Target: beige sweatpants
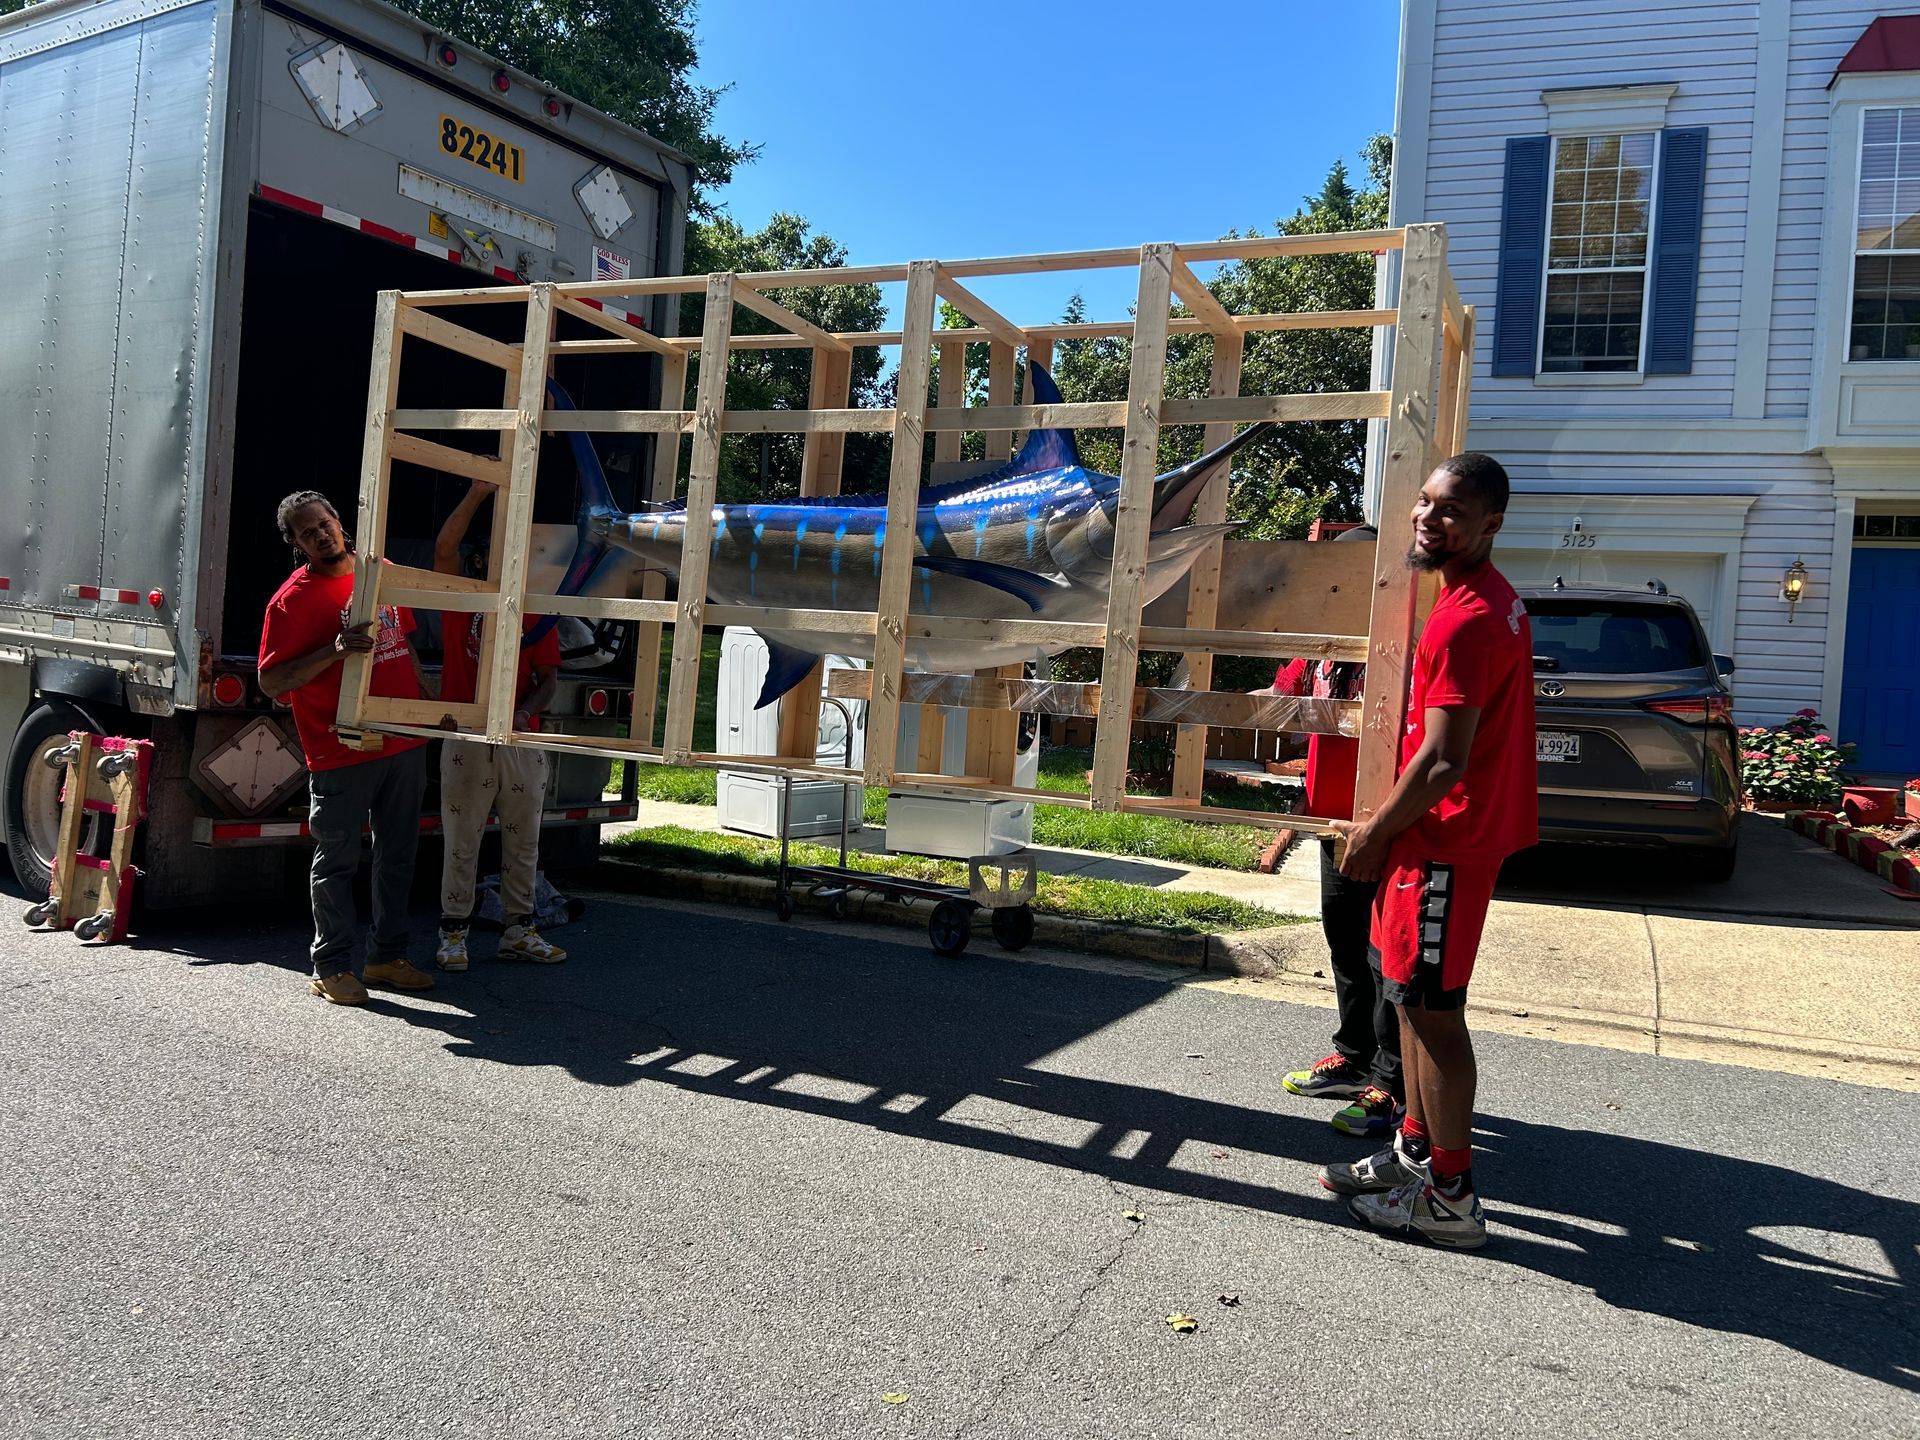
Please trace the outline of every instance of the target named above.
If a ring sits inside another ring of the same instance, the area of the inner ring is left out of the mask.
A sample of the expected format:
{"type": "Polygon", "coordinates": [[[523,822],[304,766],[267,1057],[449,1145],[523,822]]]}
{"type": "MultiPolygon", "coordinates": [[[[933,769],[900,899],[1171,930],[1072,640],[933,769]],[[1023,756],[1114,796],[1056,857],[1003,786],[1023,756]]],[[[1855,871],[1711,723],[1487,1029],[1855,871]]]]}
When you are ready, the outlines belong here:
{"type": "Polygon", "coordinates": [[[508,925],[532,913],[541,815],[548,774],[548,756],[544,750],[528,747],[497,746],[475,741],[449,739],[443,742],[441,758],[441,791],[444,849],[441,908],[443,921],[465,921],[473,910],[479,845],[489,813],[497,810],[500,820],[503,914],[508,925]]]}

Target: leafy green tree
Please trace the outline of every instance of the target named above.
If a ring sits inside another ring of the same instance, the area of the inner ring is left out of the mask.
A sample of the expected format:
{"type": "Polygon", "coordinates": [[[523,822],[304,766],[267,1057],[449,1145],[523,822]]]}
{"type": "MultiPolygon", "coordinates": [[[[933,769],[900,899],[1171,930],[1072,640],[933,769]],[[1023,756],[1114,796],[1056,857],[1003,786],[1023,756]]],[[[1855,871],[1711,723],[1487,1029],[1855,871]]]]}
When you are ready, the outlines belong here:
{"type": "MultiPolygon", "coordinates": [[[[1283,425],[1236,460],[1228,513],[1247,538],[1302,538],[1313,518],[1358,519],[1365,440],[1364,421],[1283,425]]],[[[1222,267],[1207,287],[1232,314],[1368,309],[1374,305],[1374,257],[1366,253],[1232,262],[1222,267]]],[[[1370,329],[1253,332],[1247,338],[1242,370],[1242,393],[1266,394],[1367,389],[1370,375],[1370,329]]],[[[1321,189],[1277,227],[1280,234],[1329,233],[1386,226],[1391,138],[1378,134],[1362,150],[1366,178],[1356,189],[1343,160],[1334,162],[1321,189]]],[[[1055,375],[1068,400],[1122,399],[1126,396],[1130,345],[1125,336],[1066,341],[1058,348],[1055,375]]],[[[1211,336],[1175,335],[1170,342],[1165,394],[1178,398],[1203,398],[1209,391],[1213,347],[1211,336]]],[[[1084,459],[1106,473],[1118,473],[1120,431],[1082,431],[1079,438],[1084,459]]],[[[1170,468],[1199,453],[1200,427],[1173,427],[1161,432],[1161,469],[1170,468]]],[[[1066,324],[1086,319],[1085,303],[1076,295],[1061,318],[1066,324]]]]}

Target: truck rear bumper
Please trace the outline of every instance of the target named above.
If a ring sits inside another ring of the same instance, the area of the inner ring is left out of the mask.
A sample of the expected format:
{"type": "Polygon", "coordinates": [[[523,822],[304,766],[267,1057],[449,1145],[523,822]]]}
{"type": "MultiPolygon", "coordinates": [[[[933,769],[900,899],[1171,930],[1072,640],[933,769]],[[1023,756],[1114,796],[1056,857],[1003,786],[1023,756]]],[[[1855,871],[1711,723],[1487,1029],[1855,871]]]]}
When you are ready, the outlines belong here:
{"type": "MultiPolygon", "coordinates": [[[[211,848],[225,848],[312,843],[307,821],[287,820],[263,821],[226,821],[200,817],[194,821],[194,843],[211,848]]],[[[541,828],[593,825],[635,819],[637,808],[632,802],[612,802],[593,805],[543,810],[541,828]]],[[[418,825],[422,834],[437,834],[442,827],[439,814],[422,814],[418,825]]],[[[487,831],[497,831],[499,823],[497,816],[488,818],[487,831]]]]}

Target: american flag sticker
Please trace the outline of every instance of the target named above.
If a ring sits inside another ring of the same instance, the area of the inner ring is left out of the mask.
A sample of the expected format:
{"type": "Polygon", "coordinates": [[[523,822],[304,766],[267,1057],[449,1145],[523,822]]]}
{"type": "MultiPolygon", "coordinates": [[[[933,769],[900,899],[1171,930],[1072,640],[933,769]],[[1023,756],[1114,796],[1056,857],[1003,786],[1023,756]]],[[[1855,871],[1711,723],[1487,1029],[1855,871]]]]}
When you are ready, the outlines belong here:
{"type": "Polygon", "coordinates": [[[594,247],[593,280],[614,280],[628,278],[630,266],[627,258],[603,247],[594,247]]]}

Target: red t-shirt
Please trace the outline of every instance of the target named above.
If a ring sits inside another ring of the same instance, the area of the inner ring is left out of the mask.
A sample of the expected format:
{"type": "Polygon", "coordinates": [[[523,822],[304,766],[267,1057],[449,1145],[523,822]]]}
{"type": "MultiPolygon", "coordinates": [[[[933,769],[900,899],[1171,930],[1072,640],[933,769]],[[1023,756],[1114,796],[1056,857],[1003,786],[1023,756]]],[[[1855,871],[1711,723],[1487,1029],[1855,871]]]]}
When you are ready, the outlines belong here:
{"type": "Polygon", "coordinates": [[[1400,766],[1404,767],[1424,741],[1424,715],[1427,708],[1472,707],[1480,712],[1464,779],[1400,837],[1417,855],[1430,860],[1496,863],[1538,841],[1538,798],[1531,630],[1523,604],[1509,584],[1489,562],[1442,590],[1417,644],[1400,766]]]}
{"type": "MultiPolygon", "coordinates": [[[[352,573],[329,577],[302,566],[278,590],[267,605],[258,659],[260,670],[304,656],[330,643],[347,622],[353,583],[352,573]]],[[[414,749],[426,742],[415,737],[387,736],[380,752],[348,750],[334,732],[343,667],[337,662],[288,695],[307,768],[316,773],[414,749]]],[[[368,694],[385,698],[418,699],[417,674],[405,640],[416,624],[410,611],[401,606],[381,607],[368,694]]]]}
{"type": "MultiPolygon", "coordinates": [[[[443,611],[442,628],[444,650],[440,697],[451,704],[472,702],[476,692],[476,679],[482,636],[482,616],[476,612],[467,617],[468,623],[462,627],[462,614],[443,611]],[[455,643],[464,629],[464,643],[455,643]]],[[[535,666],[559,667],[561,661],[558,628],[557,624],[531,646],[521,645],[516,688],[516,704],[525,698],[532,685],[532,671],[535,666]]],[[[527,617],[523,622],[523,634],[539,623],[542,617],[527,617]]],[[[529,718],[531,730],[541,729],[538,715],[529,718]]]]}
{"type": "MultiPolygon", "coordinates": [[[[1353,819],[1360,742],[1350,737],[1312,733],[1309,738],[1304,790],[1307,815],[1324,819],[1353,819]]],[[[1365,666],[1327,661],[1311,662],[1303,658],[1290,661],[1277,672],[1272,688],[1279,694],[1346,699],[1358,698],[1361,694],[1365,666]]]]}

